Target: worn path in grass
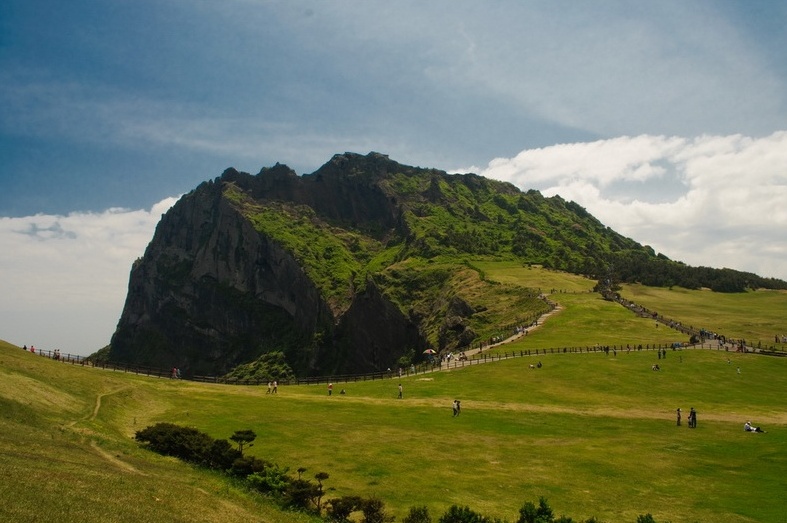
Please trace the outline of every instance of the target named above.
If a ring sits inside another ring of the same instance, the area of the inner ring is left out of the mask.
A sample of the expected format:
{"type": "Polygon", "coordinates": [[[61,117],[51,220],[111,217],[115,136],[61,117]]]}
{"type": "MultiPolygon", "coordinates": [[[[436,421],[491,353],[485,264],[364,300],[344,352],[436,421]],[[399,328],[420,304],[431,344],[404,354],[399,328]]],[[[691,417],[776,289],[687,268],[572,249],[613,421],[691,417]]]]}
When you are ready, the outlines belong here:
{"type": "MultiPolygon", "coordinates": [[[[558,304],[556,304],[555,308],[540,316],[534,324],[522,330],[503,340],[486,346],[486,351],[506,344],[514,341],[541,327],[548,318],[559,313],[563,310],[563,307],[558,304]]],[[[461,352],[468,358],[483,352],[484,348],[478,348],[474,349],[469,349],[461,352]]],[[[450,361],[441,360],[441,364],[440,369],[450,370],[450,361]]]]}
{"type": "MultiPolygon", "coordinates": [[[[540,316],[534,324],[529,326],[501,341],[490,344],[483,348],[475,348],[466,350],[461,352],[466,358],[470,359],[474,356],[483,353],[484,350],[488,351],[516,341],[541,328],[549,318],[559,314],[564,311],[564,307],[555,301],[555,307],[548,312],[540,316]]],[[[433,370],[450,370],[459,368],[454,360],[452,367],[452,362],[441,359],[440,367],[433,370]]],[[[715,346],[721,346],[719,341],[715,340],[706,340],[704,345],[715,346]]],[[[499,361],[492,358],[488,359],[476,359],[473,364],[483,363],[495,361],[499,361]]],[[[746,347],[747,352],[759,352],[756,348],[746,347]]],[[[681,332],[670,325],[665,323],[668,328],[681,332]]]]}
{"type": "MultiPolygon", "coordinates": [[[[484,411],[501,411],[544,414],[564,414],[585,417],[649,420],[664,420],[664,412],[650,409],[635,408],[590,407],[584,408],[550,405],[542,405],[513,402],[505,402],[478,400],[470,401],[464,400],[463,410],[484,411]]],[[[369,405],[391,405],[398,404],[398,400],[365,396],[342,396],[342,402],[347,403],[369,405]]],[[[408,408],[415,407],[422,407],[442,409],[446,408],[446,398],[414,398],[408,397],[404,402],[408,408]]],[[[701,420],[711,422],[739,423],[741,418],[739,413],[702,413],[701,420]]],[[[771,424],[782,425],[787,425],[787,412],[757,416],[758,423],[765,425],[771,424]]],[[[317,403],[324,403],[324,396],[298,396],[298,401],[311,401],[317,403]]],[[[420,378],[420,380],[429,380],[432,378],[420,378]]]]}

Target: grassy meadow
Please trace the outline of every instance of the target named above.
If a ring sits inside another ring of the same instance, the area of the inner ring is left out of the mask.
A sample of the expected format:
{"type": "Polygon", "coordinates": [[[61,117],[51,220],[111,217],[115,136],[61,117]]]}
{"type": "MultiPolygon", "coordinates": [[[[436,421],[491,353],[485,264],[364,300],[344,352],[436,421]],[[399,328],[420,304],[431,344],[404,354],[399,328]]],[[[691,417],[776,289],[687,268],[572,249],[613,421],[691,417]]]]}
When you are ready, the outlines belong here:
{"type": "MultiPolygon", "coordinates": [[[[306,467],[305,478],[327,471],[328,498],[345,495],[378,496],[399,522],[411,506],[427,505],[435,522],[453,503],[514,522],[523,503],[544,496],[556,512],[581,521],[593,516],[604,522],[634,522],[639,514],[651,513],[658,522],[786,522],[787,460],[787,358],[709,350],[670,351],[666,359],[657,361],[654,351],[542,355],[542,369],[530,369],[533,356],[396,379],[334,384],[334,394],[328,397],[326,385],[280,386],[278,395],[265,395],[265,387],[229,386],[150,378],[51,361],[0,341],[0,521],[206,521],[315,522],[306,515],[279,511],[271,502],[222,477],[142,449],[132,440],[135,431],[162,420],[192,426],[221,439],[237,430],[252,429],[259,435],[248,453],[295,470],[306,467]],[[769,432],[764,434],[743,433],[742,425],[748,418],[769,432]],[[690,406],[698,410],[698,429],[689,429],[685,422],[690,406]],[[452,418],[451,401],[462,400],[462,414],[452,418]],[[683,408],[683,426],[675,426],[675,408],[683,408]],[[401,380],[405,398],[397,400],[397,385],[401,380]],[[654,373],[650,366],[658,361],[663,370],[654,373]]],[[[555,347],[606,344],[674,337],[668,330],[584,291],[589,281],[554,272],[490,263],[482,267],[486,278],[552,291],[563,309],[518,344],[555,347]]],[[[751,310],[744,307],[736,317],[745,319],[751,310]]]]}
{"type": "MultiPolygon", "coordinates": [[[[685,335],[645,318],[639,318],[618,304],[603,300],[599,294],[591,292],[596,282],[580,276],[536,268],[523,267],[515,262],[474,263],[482,270],[488,280],[539,289],[550,295],[550,299],[560,305],[560,311],[550,318],[546,328],[531,331],[527,337],[500,347],[492,352],[498,353],[541,348],[609,346],[665,345],[689,341],[685,335]]],[[[760,341],[763,348],[787,349],[787,344],[775,343],[774,336],[787,334],[787,291],[762,290],[731,294],[717,293],[707,290],[690,290],[679,288],[657,288],[638,285],[624,285],[620,293],[623,297],[682,324],[723,334],[731,339],[743,339],[755,347],[760,341]]]]}
{"type": "Polygon", "coordinates": [[[676,287],[672,288],[656,288],[639,285],[625,285],[621,292],[622,296],[659,313],[668,318],[674,318],[684,324],[724,334],[730,338],[744,339],[751,345],[755,345],[759,342],[770,345],[774,344],[774,336],[787,335],[787,291],[771,290],[760,290],[733,294],[715,293],[709,290],[692,291],[676,287]]]}

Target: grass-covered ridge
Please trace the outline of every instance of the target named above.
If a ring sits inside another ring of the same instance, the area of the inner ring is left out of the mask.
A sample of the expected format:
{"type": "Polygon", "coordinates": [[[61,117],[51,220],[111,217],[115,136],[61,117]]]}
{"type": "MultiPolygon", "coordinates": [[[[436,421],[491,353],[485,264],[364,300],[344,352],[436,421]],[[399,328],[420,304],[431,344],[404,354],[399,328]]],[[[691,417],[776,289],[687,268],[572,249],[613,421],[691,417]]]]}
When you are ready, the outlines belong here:
{"type": "Polygon", "coordinates": [[[381,272],[392,264],[413,259],[435,259],[460,267],[466,257],[487,257],[543,266],[597,279],[662,286],[707,287],[723,291],[739,291],[757,287],[786,288],[786,283],[736,271],[687,267],[611,230],[580,206],[558,196],[547,198],[533,190],[522,192],[513,185],[470,174],[448,174],[439,170],[405,166],[374,152],[364,156],[348,153],[338,156],[310,176],[283,176],[284,165],[264,170],[253,180],[245,180],[239,172],[224,184],[224,197],[233,202],[256,228],[291,250],[330,302],[339,310],[349,305],[353,292],[363,289],[367,276],[381,272]],[[288,194],[259,190],[269,176],[273,181],[269,187],[290,186],[288,194]],[[380,203],[364,209],[357,199],[371,200],[378,198],[380,203]],[[318,196],[303,196],[317,190],[318,196]],[[381,207],[390,207],[376,216],[381,207]]]}
{"type": "MultiPolygon", "coordinates": [[[[325,470],[330,497],[347,495],[378,496],[400,521],[411,506],[427,505],[435,521],[451,504],[465,505],[480,513],[515,521],[522,503],[545,496],[555,511],[580,521],[593,516],[604,522],[634,522],[638,514],[651,513],[657,521],[783,522],[787,433],[783,394],[787,386],[787,359],[713,350],[670,351],[663,361],[652,351],[541,355],[542,369],[529,368],[536,358],[522,358],[401,379],[405,398],[397,400],[397,380],[335,384],[330,398],[324,385],[281,387],[274,398],[263,387],[223,386],[152,379],[55,362],[0,343],[0,470],[14,481],[0,481],[0,519],[10,521],[129,521],[309,521],[305,516],[282,512],[223,478],[141,449],[132,439],[134,432],[162,420],[200,429],[216,438],[228,438],[236,430],[251,429],[258,435],[254,446],[245,452],[296,470],[305,466],[307,478],[325,470]],[[675,426],[675,408],[699,411],[698,429],[675,426]],[[769,432],[765,434],[745,434],[741,426],[749,419],[769,432]],[[462,399],[463,414],[452,418],[451,401],[462,399]],[[662,371],[650,370],[659,361],[662,371]]],[[[584,346],[636,339],[658,344],[675,334],[585,290],[589,282],[560,272],[473,260],[474,272],[495,283],[540,288],[564,308],[521,342],[537,346],[584,346]]],[[[658,310],[723,319],[726,331],[738,332],[762,318],[745,295],[730,295],[741,300],[737,315],[721,313],[733,304],[704,299],[704,291],[681,291],[660,295],[658,310]]],[[[784,333],[783,318],[776,318],[763,329],[784,333]]],[[[768,305],[786,310],[776,294],[768,305]]]]}

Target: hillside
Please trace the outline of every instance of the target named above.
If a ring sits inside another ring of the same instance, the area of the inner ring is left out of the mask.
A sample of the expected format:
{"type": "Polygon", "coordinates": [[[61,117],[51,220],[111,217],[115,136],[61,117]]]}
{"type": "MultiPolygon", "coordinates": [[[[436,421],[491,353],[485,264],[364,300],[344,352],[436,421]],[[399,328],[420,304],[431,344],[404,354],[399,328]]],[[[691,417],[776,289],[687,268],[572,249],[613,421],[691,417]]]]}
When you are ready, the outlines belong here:
{"type": "Polygon", "coordinates": [[[337,155],[312,174],[300,176],[282,164],[252,175],[231,169],[184,196],[162,219],[144,256],[132,266],[126,303],[108,354],[115,361],[181,369],[188,374],[217,374],[276,350],[284,353],[288,364],[300,375],[322,375],[382,370],[420,357],[427,347],[440,351],[459,349],[486,338],[502,327],[535,318],[548,307],[535,290],[523,290],[488,281],[470,259],[509,259],[525,265],[537,264],[612,282],[639,281],[656,285],[706,286],[726,290],[784,284],[733,271],[692,270],[610,230],[577,204],[471,174],[448,174],[442,171],[402,165],[379,153],[337,155]]]}
{"type": "MultiPolygon", "coordinates": [[[[544,495],[557,512],[582,521],[635,522],[638,514],[652,513],[658,523],[782,521],[786,417],[782,409],[786,359],[711,350],[684,350],[657,361],[653,350],[617,354],[552,354],[540,357],[545,367],[530,370],[528,357],[403,378],[405,397],[399,401],[395,380],[337,383],[348,394],[327,396],[324,386],[285,386],[274,396],[265,395],[265,387],[230,386],[151,378],[54,361],[0,342],[0,472],[14,480],[0,483],[0,519],[7,521],[220,521],[313,522],[304,513],[278,512],[268,498],[240,488],[237,482],[173,459],[155,455],[132,440],[133,433],[161,420],[199,429],[216,438],[226,438],[238,429],[252,429],[258,436],[248,454],[287,467],[293,476],[303,466],[307,479],[325,470],[331,498],[352,495],[379,497],[400,522],[410,506],[427,506],[434,521],[452,505],[469,506],[482,513],[514,521],[522,504],[544,495]],[[698,430],[675,426],[675,406],[696,407],[701,416],[698,430]],[[763,435],[744,434],[741,422],[750,417],[769,432],[763,435]],[[454,398],[462,399],[463,414],[453,419],[449,405],[454,398]],[[661,373],[649,370],[654,360],[662,363],[661,373]]],[[[565,330],[560,343],[591,343],[601,329],[580,332],[565,330]]],[[[629,328],[653,334],[651,322],[628,315],[629,328]]],[[[604,307],[594,312],[599,324],[608,325],[609,302],[596,298],[604,307]]],[[[549,320],[542,332],[553,330],[549,320]]]]}

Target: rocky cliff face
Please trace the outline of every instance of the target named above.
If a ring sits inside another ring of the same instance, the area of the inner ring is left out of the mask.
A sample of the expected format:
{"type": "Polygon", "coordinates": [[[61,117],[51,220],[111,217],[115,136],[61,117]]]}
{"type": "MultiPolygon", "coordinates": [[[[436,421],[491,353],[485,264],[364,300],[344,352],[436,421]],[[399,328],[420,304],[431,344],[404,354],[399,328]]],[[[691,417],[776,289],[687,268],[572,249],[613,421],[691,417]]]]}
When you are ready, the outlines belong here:
{"type": "MultiPolygon", "coordinates": [[[[394,202],[375,184],[375,169],[363,171],[364,180],[340,172],[347,159],[341,155],[309,178],[299,177],[283,165],[264,170],[257,177],[229,169],[215,181],[205,183],[183,198],[164,215],[144,255],[132,268],[125,307],[111,342],[110,359],[167,368],[175,366],[194,374],[217,374],[272,350],[284,350],[291,365],[302,374],[372,371],[393,366],[405,348],[424,348],[427,342],[413,323],[370,282],[361,292],[351,292],[347,307],[332,307],[292,252],[256,228],[223,191],[229,183],[257,202],[282,201],[310,207],[328,220],[382,232],[396,228],[400,214],[394,202]]],[[[388,164],[387,158],[372,156],[369,161],[388,164]]]]}
{"type": "Polygon", "coordinates": [[[348,153],[335,156],[314,173],[300,176],[279,163],[254,175],[230,169],[183,197],[162,219],[144,255],[132,268],[126,304],[110,346],[109,359],[159,367],[177,367],[191,374],[222,374],[267,352],[283,351],[290,366],[300,375],[355,373],[395,368],[400,357],[411,352],[417,359],[426,348],[458,350],[520,317],[543,312],[544,303],[524,288],[509,289],[484,279],[482,270],[473,267],[472,259],[509,259],[592,276],[607,273],[610,267],[632,269],[633,277],[681,266],[656,257],[652,250],[610,230],[579,206],[558,197],[546,198],[536,191],[522,192],[512,185],[471,174],[453,176],[441,171],[402,165],[374,152],[364,156],[348,153]],[[498,299],[506,291],[511,301],[498,299]]]}

